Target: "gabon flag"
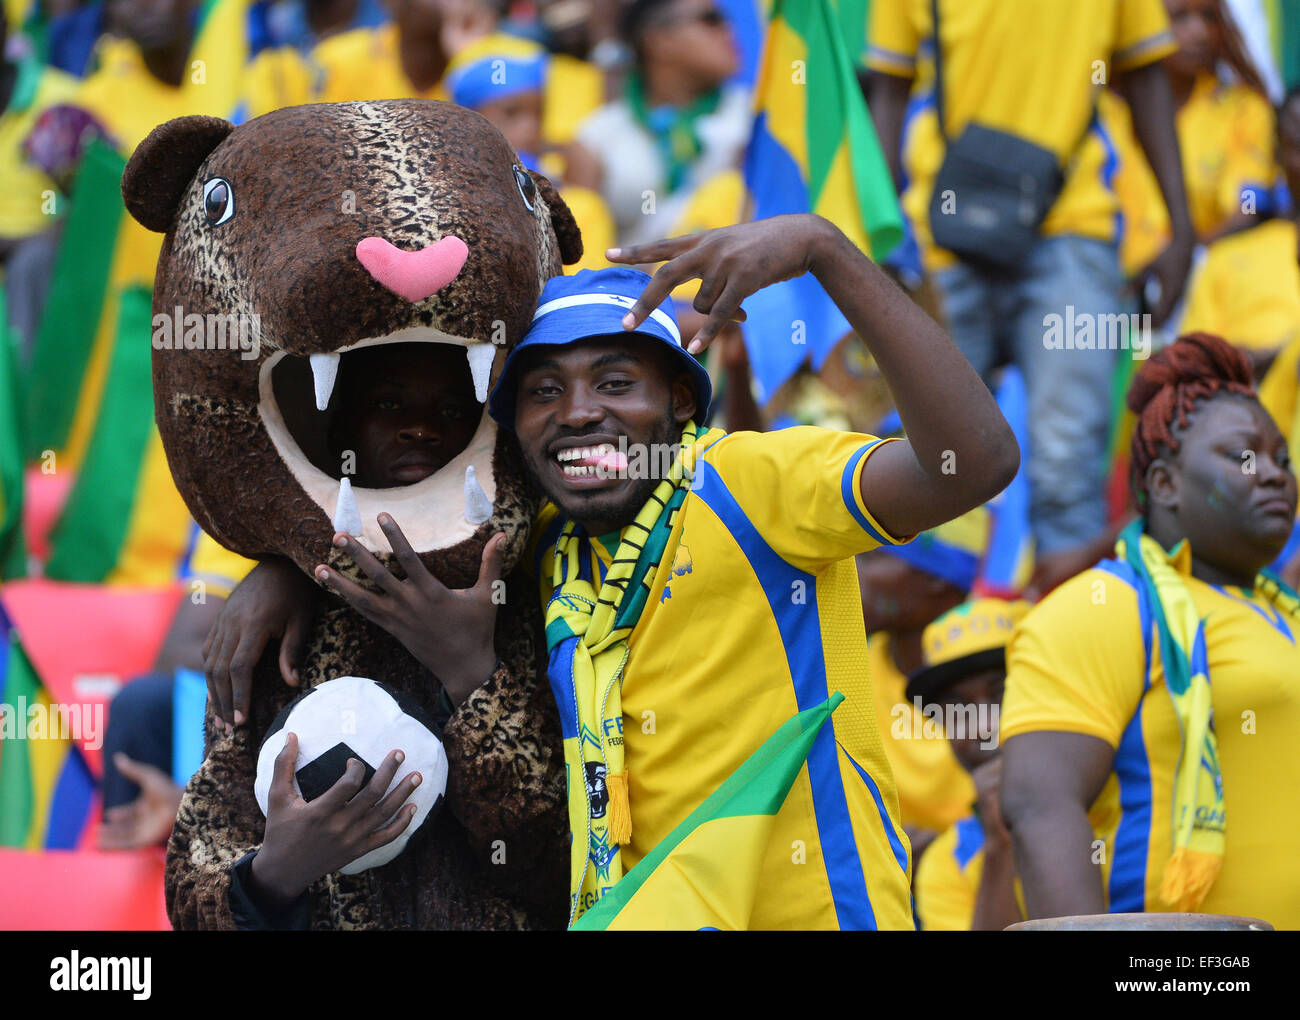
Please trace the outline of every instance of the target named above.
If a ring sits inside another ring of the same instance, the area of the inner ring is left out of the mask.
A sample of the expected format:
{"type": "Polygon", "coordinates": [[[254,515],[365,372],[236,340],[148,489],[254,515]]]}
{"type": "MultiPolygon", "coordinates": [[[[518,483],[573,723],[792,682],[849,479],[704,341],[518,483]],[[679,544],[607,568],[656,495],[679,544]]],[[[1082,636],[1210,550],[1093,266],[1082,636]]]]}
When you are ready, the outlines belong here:
{"type": "Polygon", "coordinates": [[[96,792],[95,781],[81,751],[68,736],[50,732],[27,733],[31,714],[46,720],[57,718],[56,703],[40,679],[4,607],[0,605],[0,705],[8,715],[0,725],[0,846],[29,849],[73,849],[82,846],[94,813],[96,792]]]}
{"type": "Polygon", "coordinates": [[[60,581],[118,584],[169,584],[185,574],[198,532],[174,484],[155,422],[150,362],[151,293],[145,287],[126,287],[119,296],[118,339],[111,352],[101,404],[78,475],[50,537],[51,551],[44,575],[60,581]]]}
{"type": "Polygon", "coordinates": [[[45,311],[40,323],[29,372],[25,406],[27,457],[30,461],[54,458],[53,469],[77,470],[86,449],[103,392],[106,372],[115,339],[117,295],[130,279],[151,278],[157,251],[119,242],[125,213],[119,188],[126,159],[109,144],[95,139],[84,150],[65,217],[45,311]]]}
{"type": "Polygon", "coordinates": [[[572,930],[747,930],[755,893],[774,820],[804,764],[820,731],[845,696],[838,691],[820,705],[804,710],[779,727],[728,779],[574,924],[572,930]]]}
{"type": "MultiPolygon", "coordinates": [[[[865,21],[865,3],[844,0],[844,10],[829,0],[775,0],[771,7],[764,50],[755,90],[755,119],[745,162],[745,183],[752,200],[752,220],[793,213],[818,213],[834,223],[865,253],[880,262],[903,239],[902,218],[891,178],[872,126],[845,37],[848,13],[865,21]]],[[[851,328],[815,278],[807,275],[765,288],[746,300],[747,322],[742,325],[761,400],[766,400],[810,355],[814,371],[821,368],[837,343],[851,328]]],[[[860,49],[862,28],[853,47],[860,49]]]]}

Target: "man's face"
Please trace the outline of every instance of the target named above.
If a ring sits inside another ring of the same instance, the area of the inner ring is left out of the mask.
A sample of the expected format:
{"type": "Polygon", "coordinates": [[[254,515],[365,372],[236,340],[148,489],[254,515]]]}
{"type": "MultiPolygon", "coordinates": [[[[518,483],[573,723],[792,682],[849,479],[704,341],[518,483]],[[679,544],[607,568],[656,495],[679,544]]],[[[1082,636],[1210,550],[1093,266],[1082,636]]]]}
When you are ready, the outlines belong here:
{"type": "MultiPolygon", "coordinates": [[[[623,471],[614,458],[621,449],[630,458],[639,450],[661,449],[679,442],[681,427],[697,410],[688,375],[674,369],[656,341],[632,336],[594,338],[563,346],[534,348],[519,377],[515,424],[525,463],[534,485],[593,535],[619,530],[633,520],[659,482],[660,477],[633,477],[637,472],[623,471]]],[[[645,457],[643,463],[658,464],[658,457],[645,457]]]]}
{"type": "Polygon", "coordinates": [[[394,344],[365,348],[345,355],[340,378],[345,384],[334,433],[339,455],[350,449],[356,453],[355,484],[365,488],[387,488],[414,484],[438,471],[467,446],[478,425],[482,407],[475,401],[471,373],[461,347],[443,344],[394,344]]]}
{"type": "Polygon", "coordinates": [[[952,705],[961,710],[959,716],[964,723],[974,718],[974,732],[969,727],[961,735],[949,734],[949,740],[955,755],[968,773],[997,755],[996,737],[998,730],[998,717],[1005,687],[1005,669],[995,668],[971,674],[948,687],[936,700],[943,706],[952,705]],[[981,733],[978,728],[985,722],[989,723],[989,731],[981,733]],[[972,714],[966,706],[973,706],[975,710],[972,714]]]}

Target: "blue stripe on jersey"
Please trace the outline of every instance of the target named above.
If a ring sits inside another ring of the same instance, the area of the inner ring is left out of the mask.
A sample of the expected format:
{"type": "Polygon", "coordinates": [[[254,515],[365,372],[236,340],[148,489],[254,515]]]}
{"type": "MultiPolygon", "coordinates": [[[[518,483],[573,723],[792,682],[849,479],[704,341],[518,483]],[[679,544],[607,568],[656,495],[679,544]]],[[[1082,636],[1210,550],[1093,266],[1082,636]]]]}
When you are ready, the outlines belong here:
{"type": "MultiPolygon", "coordinates": [[[[718,517],[734,539],[764,591],[779,629],[800,712],[824,702],[828,696],[822,637],[815,589],[817,578],[790,565],[772,550],[745,514],[713,466],[702,460],[696,467],[694,492],[718,517]],[[794,604],[795,581],[801,582],[806,596],[802,604],[794,604]]],[[[833,726],[822,729],[807,759],[816,824],[838,924],[841,930],[877,928],[853,831],[836,750],[833,726]]]]}
{"type": "MultiPolygon", "coordinates": [[[[1146,875],[1148,863],[1153,796],[1149,758],[1142,732],[1142,700],[1123,734],[1112,766],[1119,786],[1120,819],[1116,830],[1108,891],[1108,912],[1143,912],[1146,908],[1146,875]]],[[[1134,588],[1137,595],[1144,650],[1143,699],[1150,688],[1152,620],[1144,586],[1140,584],[1133,568],[1126,563],[1106,559],[1096,566],[1134,588]]]]}
{"type": "Polygon", "coordinates": [[[954,859],[960,868],[964,870],[976,853],[982,850],[984,845],[984,834],[981,822],[972,814],[955,822],[957,837],[953,852],[954,859]]]}
{"type": "Polygon", "coordinates": [[[857,504],[854,488],[854,476],[859,463],[873,447],[879,444],[880,440],[874,440],[863,446],[851,456],[845,467],[842,476],[842,498],[851,515],[866,532],[881,545],[891,546],[896,543],[881,534],[862,513],[857,504]]]}
{"type": "Polygon", "coordinates": [[[905,875],[907,874],[908,856],[896,828],[885,807],[877,785],[868,772],[839,744],[841,749],[866,785],[875,803],[882,826],[887,835],[897,863],[905,875]]]}
{"type": "Polygon", "coordinates": [[[1145,894],[1152,806],[1152,794],[1150,768],[1142,733],[1141,714],[1139,709],[1126,728],[1115,756],[1113,766],[1118,782],[1121,817],[1116,832],[1109,886],[1108,912],[1143,912],[1145,908],[1145,894]]]}
{"type": "Polygon", "coordinates": [[[1288,640],[1291,644],[1295,645],[1295,639],[1280,612],[1275,606],[1270,605],[1267,610],[1249,599],[1234,594],[1222,586],[1215,584],[1213,588],[1225,597],[1251,609],[1288,640]]]}

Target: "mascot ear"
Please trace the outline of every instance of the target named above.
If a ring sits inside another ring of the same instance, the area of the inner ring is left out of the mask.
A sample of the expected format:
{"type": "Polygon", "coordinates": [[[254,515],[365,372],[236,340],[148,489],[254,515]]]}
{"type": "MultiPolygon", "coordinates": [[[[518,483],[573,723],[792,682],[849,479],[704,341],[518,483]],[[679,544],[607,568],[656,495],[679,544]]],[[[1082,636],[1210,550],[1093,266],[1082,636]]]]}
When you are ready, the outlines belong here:
{"type": "Polygon", "coordinates": [[[200,165],[234,128],[233,124],[223,119],[195,115],[173,119],[156,127],[136,149],[126,167],[122,181],[122,192],[126,208],[135,219],[148,229],[162,233],[169,229],[176,210],[200,165]]]}
{"type": "Polygon", "coordinates": [[[580,231],[571,211],[548,178],[534,171],[528,170],[549,209],[551,223],[558,241],[563,264],[568,265],[576,263],[583,256],[583,244],[580,231]]]}

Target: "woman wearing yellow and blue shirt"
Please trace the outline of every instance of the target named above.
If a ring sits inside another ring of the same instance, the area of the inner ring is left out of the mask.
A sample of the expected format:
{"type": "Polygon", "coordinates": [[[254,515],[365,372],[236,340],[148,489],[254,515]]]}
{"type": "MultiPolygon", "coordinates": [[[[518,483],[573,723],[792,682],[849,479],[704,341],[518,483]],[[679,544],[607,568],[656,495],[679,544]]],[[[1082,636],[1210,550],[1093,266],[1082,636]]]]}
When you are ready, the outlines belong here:
{"type": "Polygon", "coordinates": [[[1145,911],[1205,912],[1259,917],[1282,929],[1300,927],[1300,874],[1294,865],[1300,802],[1300,761],[1293,738],[1300,725],[1300,600],[1265,569],[1285,545],[1295,518],[1297,492],[1286,440],[1256,397],[1246,356],[1217,337],[1192,333],[1157,354],[1139,371],[1127,400],[1138,419],[1132,445],[1133,487],[1142,516],[1123,532],[1115,555],[1056,589],[1018,625],[1007,651],[1008,677],[1002,715],[1003,769],[1002,806],[1013,840],[1030,917],[1145,911]]]}

